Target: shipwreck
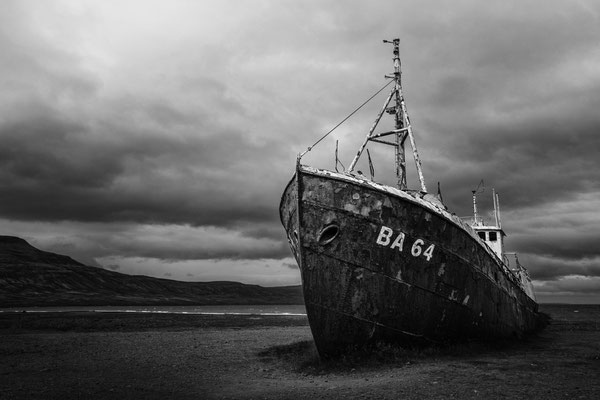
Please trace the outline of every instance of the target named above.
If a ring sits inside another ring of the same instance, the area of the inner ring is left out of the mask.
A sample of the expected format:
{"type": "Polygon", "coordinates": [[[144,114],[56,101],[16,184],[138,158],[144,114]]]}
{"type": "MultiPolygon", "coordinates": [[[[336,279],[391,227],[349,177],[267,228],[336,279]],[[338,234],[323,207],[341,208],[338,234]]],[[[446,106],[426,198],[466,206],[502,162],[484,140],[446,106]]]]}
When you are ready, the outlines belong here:
{"type": "Polygon", "coordinates": [[[474,215],[466,221],[449,212],[439,194],[428,193],[402,89],[399,39],[385,42],[392,44],[394,70],[383,89],[392,86],[389,95],[348,168],[338,173],[336,148],[336,171],[315,168],[301,163],[302,156],[313,146],[297,157],[295,174],[286,187],[281,199],[280,215],[291,249],[300,269],[307,315],[317,348],[322,357],[336,356],[350,348],[380,341],[407,344],[428,342],[437,343],[473,338],[504,338],[519,337],[540,328],[540,317],[530,278],[513,253],[505,253],[497,194],[493,193],[494,219],[487,223],[477,214],[475,190],[473,194],[474,215]],[[374,142],[392,147],[395,152],[396,187],[379,183],[354,170],[368,143],[374,142]],[[411,147],[420,188],[413,190],[407,188],[405,145],[408,141],[411,147]],[[375,131],[385,113],[392,115],[394,128],[384,132],[375,131]]]}

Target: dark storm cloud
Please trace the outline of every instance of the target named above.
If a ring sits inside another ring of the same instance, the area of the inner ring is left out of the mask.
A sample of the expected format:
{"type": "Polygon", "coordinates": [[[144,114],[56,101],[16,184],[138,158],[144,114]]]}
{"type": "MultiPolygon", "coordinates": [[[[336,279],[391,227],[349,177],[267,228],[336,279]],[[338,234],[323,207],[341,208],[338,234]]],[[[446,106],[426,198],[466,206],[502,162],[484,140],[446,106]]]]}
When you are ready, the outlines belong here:
{"type": "MultiPolygon", "coordinates": [[[[274,224],[269,221],[264,221],[263,223],[257,222],[238,226],[238,230],[245,236],[253,238],[266,238],[276,240],[281,240],[282,236],[281,228],[278,223],[274,224]]],[[[279,214],[277,214],[277,218],[279,218],[279,214]]]]}
{"type": "MultiPolygon", "coordinates": [[[[99,188],[109,184],[113,177],[123,171],[121,167],[111,156],[115,149],[108,148],[103,151],[97,151],[92,143],[81,143],[88,128],[78,122],[60,119],[49,110],[37,113],[33,110],[27,119],[4,124],[0,129],[0,133],[4,145],[0,150],[0,160],[3,179],[3,196],[13,196],[11,203],[17,206],[29,197],[42,198],[41,193],[53,188],[60,189],[53,195],[58,195],[64,190],[74,189],[79,190],[99,188]],[[24,194],[21,200],[19,190],[37,191],[37,193],[24,194]]],[[[22,216],[26,216],[29,210],[25,209],[22,216]]]]}
{"type": "Polygon", "coordinates": [[[548,257],[535,255],[531,256],[526,255],[528,262],[527,267],[531,276],[537,280],[555,280],[565,276],[566,271],[572,275],[576,275],[592,277],[600,277],[600,257],[592,258],[587,258],[575,257],[570,259],[566,259],[555,257],[548,257]]]}
{"type": "Polygon", "coordinates": [[[566,260],[571,260],[584,259],[594,257],[600,257],[600,250],[597,246],[600,241],[600,232],[596,231],[592,232],[579,231],[578,229],[571,229],[567,231],[559,229],[555,232],[544,230],[542,235],[519,235],[512,240],[518,242],[519,250],[527,253],[538,254],[550,257],[559,257],[566,260]]]}
{"type": "MultiPolygon", "coordinates": [[[[596,299],[597,294],[600,292],[600,280],[596,277],[574,277],[568,276],[560,279],[542,282],[539,288],[540,294],[545,295],[549,295],[556,294],[561,295],[582,296],[584,300],[596,299]],[[588,294],[588,298],[584,296],[588,294]]],[[[563,297],[563,301],[566,300],[568,301],[568,297],[563,297]]]]}
{"type": "Polygon", "coordinates": [[[279,240],[271,240],[248,238],[241,235],[224,232],[210,231],[204,235],[192,236],[175,240],[171,238],[149,237],[138,237],[128,236],[126,241],[120,240],[123,236],[117,239],[106,238],[105,241],[114,252],[124,257],[138,257],[162,259],[168,261],[224,259],[236,260],[245,259],[251,260],[272,258],[277,259],[282,259],[289,256],[289,245],[279,240]]]}
{"type": "Polygon", "coordinates": [[[0,150],[0,166],[3,184],[0,188],[0,196],[6,203],[1,212],[7,217],[34,220],[126,221],[229,226],[240,221],[263,221],[277,218],[271,202],[264,204],[270,194],[276,199],[276,189],[271,181],[253,182],[250,190],[244,190],[245,176],[262,174],[260,168],[249,170],[243,165],[265,151],[264,145],[250,143],[240,134],[233,131],[202,138],[172,138],[151,133],[134,135],[125,132],[118,138],[89,137],[91,128],[47,113],[0,127],[0,134],[5,145],[0,150]]]}
{"type": "Polygon", "coordinates": [[[600,159],[596,157],[600,144],[600,136],[596,133],[600,127],[600,117],[595,121],[586,120],[576,115],[562,121],[550,115],[546,120],[517,125],[507,122],[508,127],[482,127],[477,132],[470,131],[458,136],[457,142],[443,144],[444,152],[452,154],[455,160],[437,160],[434,165],[450,164],[451,168],[438,175],[445,188],[465,188],[463,192],[454,191],[447,193],[446,199],[457,204],[466,199],[469,191],[482,179],[501,193],[503,206],[510,208],[528,206],[534,203],[542,207],[545,203],[571,199],[575,193],[592,191],[600,189],[600,181],[594,179],[590,172],[600,168],[600,159]]]}

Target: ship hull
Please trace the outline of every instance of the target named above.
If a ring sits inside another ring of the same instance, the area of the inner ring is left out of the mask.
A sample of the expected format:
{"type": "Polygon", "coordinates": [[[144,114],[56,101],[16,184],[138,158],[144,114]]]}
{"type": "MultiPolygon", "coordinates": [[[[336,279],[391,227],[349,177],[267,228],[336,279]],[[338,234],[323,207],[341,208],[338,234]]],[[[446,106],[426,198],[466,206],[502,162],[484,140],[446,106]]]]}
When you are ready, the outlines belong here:
{"type": "Polygon", "coordinates": [[[291,248],[300,268],[308,319],[319,354],[325,358],[338,355],[349,348],[380,341],[408,344],[427,342],[446,342],[471,338],[493,338],[518,337],[537,328],[537,303],[526,294],[503,264],[468,227],[444,210],[442,206],[398,190],[355,177],[300,166],[281,197],[280,216],[287,233],[291,248]]]}

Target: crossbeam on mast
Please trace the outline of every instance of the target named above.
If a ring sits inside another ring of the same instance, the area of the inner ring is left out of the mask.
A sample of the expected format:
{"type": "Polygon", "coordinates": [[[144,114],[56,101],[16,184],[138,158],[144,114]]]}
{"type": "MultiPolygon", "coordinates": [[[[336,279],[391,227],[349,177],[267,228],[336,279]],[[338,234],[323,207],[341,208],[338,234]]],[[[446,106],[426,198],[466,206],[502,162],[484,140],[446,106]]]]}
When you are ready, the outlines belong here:
{"type": "Polygon", "coordinates": [[[396,129],[391,131],[375,134],[371,135],[369,138],[369,139],[373,140],[372,139],[386,136],[394,134],[398,134],[400,133],[407,132],[408,130],[408,128],[404,128],[400,129],[396,129]]]}
{"type": "Polygon", "coordinates": [[[395,143],[383,140],[377,139],[370,139],[371,141],[384,144],[393,146],[397,146],[397,143],[395,143]]]}

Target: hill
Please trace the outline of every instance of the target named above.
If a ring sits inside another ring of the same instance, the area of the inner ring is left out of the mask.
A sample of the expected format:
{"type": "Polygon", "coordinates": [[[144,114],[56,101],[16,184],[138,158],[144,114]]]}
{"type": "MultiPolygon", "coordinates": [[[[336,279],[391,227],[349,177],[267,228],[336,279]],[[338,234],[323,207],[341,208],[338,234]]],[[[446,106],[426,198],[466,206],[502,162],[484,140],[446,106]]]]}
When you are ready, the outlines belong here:
{"type": "Polygon", "coordinates": [[[85,265],[67,256],[48,252],[37,249],[21,238],[10,236],[0,236],[0,307],[61,306],[154,305],[207,305],[262,304],[303,304],[303,300],[301,286],[273,287],[264,287],[233,282],[184,282],[138,275],[134,276],[85,265]]]}

